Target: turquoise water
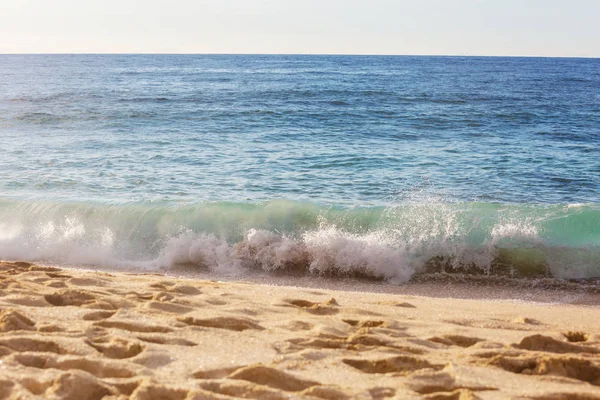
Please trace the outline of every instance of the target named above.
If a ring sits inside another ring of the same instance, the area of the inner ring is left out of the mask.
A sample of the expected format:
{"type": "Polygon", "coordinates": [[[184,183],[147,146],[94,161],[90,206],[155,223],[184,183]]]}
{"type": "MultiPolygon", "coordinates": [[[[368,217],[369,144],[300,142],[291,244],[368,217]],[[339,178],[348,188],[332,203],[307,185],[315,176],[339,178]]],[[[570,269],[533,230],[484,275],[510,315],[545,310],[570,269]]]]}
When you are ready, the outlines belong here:
{"type": "Polygon", "coordinates": [[[221,272],[295,270],[316,274],[360,274],[406,281],[419,272],[440,269],[473,273],[582,278],[600,277],[600,59],[338,56],[190,56],[0,55],[0,135],[4,150],[0,159],[0,258],[45,261],[59,264],[98,265],[158,269],[183,264],[221,272]]]}

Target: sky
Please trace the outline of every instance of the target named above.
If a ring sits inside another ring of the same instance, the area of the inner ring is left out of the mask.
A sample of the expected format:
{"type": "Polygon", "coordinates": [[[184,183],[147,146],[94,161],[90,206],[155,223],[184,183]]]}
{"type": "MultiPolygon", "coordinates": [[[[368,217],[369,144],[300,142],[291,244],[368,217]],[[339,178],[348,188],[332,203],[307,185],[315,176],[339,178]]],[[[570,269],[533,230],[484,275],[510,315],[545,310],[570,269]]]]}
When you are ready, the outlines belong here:
{"type": "Polygon", "coordinates": [[[542,56],[600,57],[600,0],[47,0],[0,0],[0,53],[175,53],[352,54],[449,55],[542,56]]]}

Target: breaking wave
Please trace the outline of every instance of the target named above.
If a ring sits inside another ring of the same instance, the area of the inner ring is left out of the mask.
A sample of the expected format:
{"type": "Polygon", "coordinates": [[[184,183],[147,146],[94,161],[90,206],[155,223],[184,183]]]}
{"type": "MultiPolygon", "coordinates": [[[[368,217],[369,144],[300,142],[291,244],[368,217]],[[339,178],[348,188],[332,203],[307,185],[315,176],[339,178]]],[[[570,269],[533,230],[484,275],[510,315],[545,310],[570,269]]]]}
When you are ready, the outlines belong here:
{"type": "Polygon", "coordinates": [[[600,277],[600,206],[592,204],[558,205],[508,205],[485,203],[454,203],[434,202],[401,204],[389,207],[324,207],[309,203],[286,201],[273,201],[257,204],[220,202],[182,205],[152,204],[105,205],[82,203],[52,203],[3,200],[0,204],[0,259],[12,260],[43,261],[61,265],[88,265],[157,270],[184,265],[215,272],[236,273],[252,270],[304,274],[382,278],[397,282],[406,282],[416,274],[434,271],[457,272],[481,275],[504,275],[518,277],[551,277],[563,279],[580,279],[600,277]]]}

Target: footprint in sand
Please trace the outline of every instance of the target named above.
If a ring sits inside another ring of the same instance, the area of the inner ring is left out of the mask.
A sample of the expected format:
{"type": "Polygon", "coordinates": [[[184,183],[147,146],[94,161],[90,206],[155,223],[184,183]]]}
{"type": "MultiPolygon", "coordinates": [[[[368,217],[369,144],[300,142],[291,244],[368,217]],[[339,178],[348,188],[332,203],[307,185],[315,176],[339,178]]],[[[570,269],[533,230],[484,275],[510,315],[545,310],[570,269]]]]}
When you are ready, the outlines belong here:
{"type": "MultiPolygon", "coordinates": [[[[185,389],[179,388],[172,388],[161,384],[157,384],[149,382],[145,382],[140,385],[131,393],[130,400],[183,400],[187,399],[194,400],[200,400],[202,397],[194,396],[185,389]]],[[[203,397],[205,398],[210,398],[210,397],[203,397]]],[[[214,398],[216,397],[210,396],[214,398]]]]}
{"type": "Polygon", "coordinates": [[[59,359],[52,355],[48,354],[43,354],[39,355],[35,354],[26,353],[24,354],[14,354],[10,356],[11,360],[16,362],[26,367],[30,367],[39,369],[43,369],[74,370],[81,370],[89,373],[99,378],[128,378],[136,375],[135,371],[126,368],[121,364],[111,363],[85,358],[63,358],[59,359]]]}
{"type": "Polygon", "coordinates": [[[386,373],[398,373],[402,375],[405,375],[415,371],[427,368],[436,369],[440,369],[445,366],[437,364],[432,364],[423,359],[409,356],[396,356],[396,357],[381,359],[343,359],[342,362],[365,373],[373,374],[386,373]]]}
{"type": "Polygon", "coordinates": [[[198,344],[183,338],[171,337],[166,335],[162,336],[157,335],[151,336],[145,335],[143,336],[138,336],[137,338],[142,341],[150,343],[165,345],[188,346],[195,346],[198,344]]]}
{"type": "Polygon", "coordinates": [[[165,312],[177,314],[183,314],[188,313],[194,310],[194,308],[176,304],[174,303],[155,301],[150,302],[146,303],[142,306],[150,310],[154,310],[160,312],[165,312]]]}
{"type": "Polygon", "coordinates": [[[432,342],[443,344],[449,346],[470,347],[480,342],[486,341],[482,339],[475,337],[470,337],[458,335],[445,335],[440,337],[434,337],[427,339],[432,342]]]}
{"type": "Polygon", "coordinates": [[[109,285],[110,281],[106,279],[89,277],[88,278],[74,277],[70,277],[66,282],[67,284],[75,286],[99,286],[97,287],[109,285]]]}
{"type": "Polygon", "coordinates": [[[123,297],[126,299],[136,301],[147,301],[153,299],[154,293],[150,292],[145,292],[127,291],[123,291],[119,289],[113,289],[107,288],[107,292],[111,293],[111,294],[123,297]]]}
{"type": "Polygon", "coordinates": [[[319,315],[329,315],[336,314],[340,311],[337,307],[339,305],[335,299],[331,297],[331,299],[325,302],[312,302],[307,300],[299,299],[284,299],[283,302],[287,304],[291,305],[304,310],[312,314],[319,315]]]}
{"type": "Polygon", "coordinates": [[[531,319],[520,317],[509,322],[505,320],[491,319],[483,319],[479,320],[471,319],[453,319],[443,320],[443,322],[455,325],[478,328],[493,329],[500,329],[518,331],[532,331],[534,328],[528,325],[536,325],[540,324],[539,322],[531,319]]]}
{"type": "Polygon", "coordinates": [[[49,307],[49,304],[43,297],[39,296],[15,295],[9,295],[2,298],[2,302],[12,304],[19,306],[34,307],[49,307]]]}
{"type": "Polygon", "coordinates": [[[54,288],[57,289],[66,288],[69,286],[62,281],[54,280],[52,281],[45,281],[44,285],[48,287],[54,288]]]}
{"type": "Polygon", "coordinates": [[[217,306],[223,305],[227,305],[228,303],[229,302],[216,298],[207,298],[209,299],[205,299],[206,303],[213,305],[219,305],[217,306]]]}
{"type": "Polygon", "coordinates": [[[132,362],[149,368],[154,369],[160,368],[170,364],[175,361],[175,358],[168,355],[164,353],[155,353],[146,353],[132,360],[132,362]]]}
{"type": "Polygon", "coordinates": [[[301,379],[282,371],[262,365],[256,365],[244,367],[235,371],[228,376],[229,379],[236,379],[243,380],[281,390],[295,392],[304,390],[312,386],[318,385],[317,382],[301,379]]]}
{"type": "Polygon", "coordinates": [[[48,382],[47,387],[41,387],[34,391],[28,388],[33,393],[47,398],[62,399],[95,400],[107,397],[118,396],[120,393],[116,388],[101,381],[89,373],[77,371],[70,371],[60,375],[52,382],[48,382]]]}
{"type": "Polygon", "coordinates": [[[384,325],[385,322],[380,320],[361,320],[343,319],[342,321],[358,329],[365,328],[371,328],[378,327],[384,325]]]}
{"type": "Polygon", "coordinates": [[[106,357],[113,359],[124,359],[134,357],[141,353],[145,348],[139,343],[126,339],[118,337],[98,337],[86,341],[87,344],[106,357]]]}
{"type": "MultiPolygon", "coordinates": [[[[419,371],[410,375],[405,384],[410,389],[422,395],[437,395],[441,399],[455,399],[454,394],[458,391],[464,390],[471,391],[493,391],[498,389],[494,387],[476,386],[466,386],[457,384],[455,377],[450,373],[442,371],[419,371]]],[[[460,399],[460,397],[455,398],[460,399]]]]}
{"type": "Polygon", "coordinates": [[[17,311],[9,310],[5,310],[0,313],[0,332],[5,332],[21,330],[29,330],[27,331],[35,330],[35,322],[21,313],[17,311]]]}
{"type": "Polygon", "coordinates": [[[169,289],[168,288],[175,285],[175,282],[167,281],[162,281],[154,283],[153,283],[148,286],[154,289],[157,289],[165,291],[169,289]]]}
{"type": "Polygon", "coordinates": [[[210,399],[229,399],[233,398],[238,399],[244,398],[257,399],[266,399],[281,400],[289,398],[299,398],[305,392],[299,392],[293,393],[299,396],[290,396],[286,393],[282,393],[280,389],[274,389],[268,386],[253,383],[248,381],[224,379],[225,380],[215,380],[199,381],[198,386],[202,389],[190,393],[191,399],[195,400],[210,399]]]}
{"type": "Polygon", "coordinates": [[[583,332],[577,331],[568,331],[561,334],[570,342],[584,342],[588,340],[589,338],[589,334],[583,332]]]}
{"type": "Polygon", "coordinates": [[[110,318],[111,317],[116,314],[116,311],[96,311],[98,312],[93,312],[83,315],[82,319],[86,321],[98,321],[110,318]]]}
{"type": "Polygon", "coordinates": [[[534,325],[542,325],[542,323],[541,322],[531,318],[520,316],[515,318],[510,322],[515,324],[534,325]]]}
{"type": "Polygon", "coordinates": [[[415,308],[417,307],[412,304],[407,302],[393,301],[379,301],[374,304],[392,306],[406,308],[415,308]]]}
{"type": "MultiPolygon", "coordinates": [[[[309,396],[320,399],[348,400],[353,398],[335,387],[331,386],[313,386],[304,390],[300,393],[304,396],[309,396]]],[[[395,392],[393,389],[388,388],[388,391],[384,392],[387,394],[392,393],[388,396],[380,396],[376,395],[383,392],[378,391],[370,392],[371,398],[376,399],[381,399],[385,397],[392,397],[395,392]]]]}
{"type": "Polygon", "coordinates": [[[220,317],[201,319],[190,317],[179,317],[178,320],[189,325],[209,328],[213,328],[237,331],[242,331],[250,329],[259,330],[264,330],[264,328],[254,321],[248,318],[220,317]]]}
{"type": "Polygon", "coordinates": [[[163,291],[159,291],[161,292],[154,293],[151,298],[152,299],[156,301],[163,302],[168,302],[174,300],[175,297],[173,295],[163,291]]]}
{"type": "Polygon", "coordinates": [[[368,390],[369,395],[374,399],[381,399],[390,398],[394,396],[396,392],[396,390],[392,388],[388,387],[375,387],[368,390]]]}
{"type": "Polygon", "coordinates": [[[47,302],[52,305],[61,307],[64,306],[81,306],[92,303],[96,301],[96,297],[90,293],[84,291],[72,289],[65,289],[57,292],[53,294],[45,295],[44,297],[47,302]]]}
{"type": "Polygon", "coordinates": [[[307,290],[309,291],[305,291],[305,293],[313,295],[323,296],[327,296],[327,293],[321,291],[315,290],[307,290]]]}
{"type": "Polygon", "coordinates": [[[0,345],[13,351],[20,352],[44,352],[60,354],[69,354],[70,352],[52,340],[44,340],[26,337],[14,337],[8,338],[0,339],[0,345]]]}
{"type": "Polygon", "coordinates": [[[342,320],[357,329],[348,335],[343,335],[327,333],[314,333],[310,336],[288,339],[285,343],[278,346],[278,351],[286,353],[298,352],[307,349],[343,349],[355,351],[369,351],[375,348],[386,348],[386,351],[392,351],[396,353],[425,354],[424,350],[412,347],[406,346],[396,342],[388,336],[388,328],[380,328],[387,325],[386,321],[368,320],[361,321],[357,320],[342,320]]]}
{"type": "Polygon", "coordinates": [[[563,342],[550,337],[537,334],[523,338],[519,344],[512,346],[520,349],[534,351],[541,351],[555,353],[584,353],[595,354],[600,353],[599,349],[590,346],[573,344],[569,342],[563,342]]]}
{"type": "Polygon", "coordinates": [[[196,379],[221,379],[226,377],[235,371],[244,367],[242,366],[235,366],[233,367],[228,367],[216,368],[204,370],[199,370],[193,373],[192,377],[196,379]]]}
{"type": "Polygon", "coordinates": [[[173,331],[173,329],[168,327],[157,325],[149,325],[133,322],[128,321],[124,321],[102,320],[104,321],[95,322],[94,325],[99,327],[120,329],[133,332],[152,333],[168,333],[173,331]]]}
{"type": "Polygon", "coordinates": [[[170,290],[173,292],[191,296],[201,294],[201,290],[196,287],[189,285],[176,285],[170,290]]]}
{"type": "Polygon", "coordinates": [[[37,330],[40,332],[49,332],[47,333],[56,332],[62,332],[66,330],[62,327],[52,324],[43,324],[45,325],[40,325],[37,330]]]}
{"type": "Polygon", "coordinates": [[[72,276],[67,274],[65,274],[60,270],[56,271],[58,272],[46,272],[46,275],[51,278],[58,279],[68,279],[72,278],[72,276]]]}
{"type": "Polygon", "coordinates": [[[293,320],[295,321],[290,321],[280,326],[282,328],[293,332],[300,331],[306,331],[310,330],[314,328],[314,324],[313,324],[309,322],[297,320],[293,320]]]}
{"type": "Polygon", "coordinates": [[[568,356],[550,356],[546,355],[538,356],[518,356],[514,357],[501,355],[497,355],[485,361],[485,364],[499,367],[507,371],[520,374],[531,375],[546,375],[561,376],[589,383],[596,386],[600,386],[600,366],[590,360],[578,357],[568,356]]]}

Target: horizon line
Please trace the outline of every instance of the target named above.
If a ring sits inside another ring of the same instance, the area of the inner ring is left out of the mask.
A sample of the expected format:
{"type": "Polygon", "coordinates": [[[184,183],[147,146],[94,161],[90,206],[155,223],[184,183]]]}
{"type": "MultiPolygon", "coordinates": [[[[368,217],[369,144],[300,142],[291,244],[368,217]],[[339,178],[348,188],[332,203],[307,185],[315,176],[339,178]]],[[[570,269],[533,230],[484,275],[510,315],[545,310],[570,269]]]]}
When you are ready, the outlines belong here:
{"type": "Polygon", "coordinates": [[[244,52],[236,53],[200,52],[196,53],[190,52],[97,52],[25,52],[21,53],[9,52],[0,52],[0,56],[13,55],[25,56],[28,55],[179,55],[183,56],[187,55],[192,56],[202,55],[215,56],[219,55],[226,56],[339,56],[374,57],[378,56],[383,57],[450,57],[497,58],[554,58],[577,59],[600,59],[600,56],[592,56],[544,55],[490,55],[468,54],[409,54],[375,53],[242,53],[244,52]]]}

